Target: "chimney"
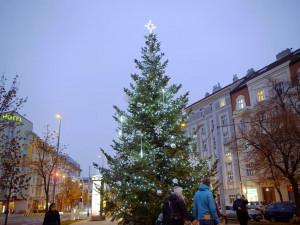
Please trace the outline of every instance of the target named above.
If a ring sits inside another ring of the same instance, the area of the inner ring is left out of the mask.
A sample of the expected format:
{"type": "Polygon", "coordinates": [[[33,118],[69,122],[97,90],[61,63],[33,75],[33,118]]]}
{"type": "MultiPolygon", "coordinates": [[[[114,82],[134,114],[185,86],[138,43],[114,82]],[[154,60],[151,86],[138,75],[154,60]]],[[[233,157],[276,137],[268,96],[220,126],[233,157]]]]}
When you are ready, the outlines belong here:
{"type": "Polygon", "coordinates": [[[207,92],[205,93],[205,97],[207,97],[211,94],[208,92],[207,92]]]}
{"type": "Polygon", "coordinates": [[[251,68],[247,70],[247,74],[246,77],[248,77],[252,75],[254,72],[255,74],[255,70],[252,68],[251,68]]]}
{"type": "Polygon", "coordinates": [[[238,80],[237,74],[234,74],[233,77],[233,82],[239,81],[238,80]]]}
{"type": "Polygon", "coordinates": [[[291,53],[291,49],[287,48],[287,49],[282,51],[276,55],[276,60],[279,60],[283,58],[291,53]]]}
{"type": "Polygon", "coordinates": [[[218,84],[213,86],[213,93],[221,89],[220,83],[218,81],[218,84]]]}

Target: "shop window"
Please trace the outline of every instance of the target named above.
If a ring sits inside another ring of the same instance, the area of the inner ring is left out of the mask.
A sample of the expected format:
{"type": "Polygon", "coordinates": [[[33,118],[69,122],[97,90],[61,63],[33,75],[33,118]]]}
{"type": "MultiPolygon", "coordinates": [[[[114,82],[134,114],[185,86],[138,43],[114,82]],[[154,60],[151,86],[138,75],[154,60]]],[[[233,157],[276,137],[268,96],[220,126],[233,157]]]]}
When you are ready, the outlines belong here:
{"type": "Polygon", "coordinates": [[[258,91],[257,94],[257,101],[260,102],[264,101],[265,99],[265,93],[263,89],[262,89],[258,91]]]}
{"type": "Polygon", "coordinates": [[[219,100],[220,108],[224,107],[226,104],[225,98],[223,98],[219,100]]]}
{"type": "Polygon", "coordinates": [[[246,188],[247,194],[247,198],[249,202],[256,201],[258,201],[258,196],[257,189],[255,188],[248,188],[247,190],[246,188]]]}

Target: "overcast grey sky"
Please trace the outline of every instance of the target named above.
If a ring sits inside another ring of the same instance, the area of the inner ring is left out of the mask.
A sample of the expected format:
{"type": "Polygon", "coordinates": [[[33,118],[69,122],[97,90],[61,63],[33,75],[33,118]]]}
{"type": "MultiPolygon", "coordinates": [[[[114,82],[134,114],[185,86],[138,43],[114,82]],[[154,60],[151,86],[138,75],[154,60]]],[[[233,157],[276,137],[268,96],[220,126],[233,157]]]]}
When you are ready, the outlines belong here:
{"type": "Polygon", "coordinates": [[[67,153],[81,164],[83,175],[87,174],[87,166],[98,160],[99,146],[110,151],[111,140],[116,137],[116,124],[111,116],[115,113],[111,105],[117,105],[125,109],[123,87],[127,87],[130,81],[130,73],[136,72],[133,58],[140,58],[140,49],[144,44],[144,36],[148,33],[144,26],[150,18],[157,28],[155,32],[162,43],[162,48],[170,62],[166,71],[171,78],[171,83],[183,83],[182,93],[190,90],[190,103],[198,100],[203,97],[206,91],[211,92],[213,86],[219,81],[223,87],[231,82],[233,74],[243,77],[249,68],[259,69],[275,60],[275,55],[286,48],[300,49],[300,31],[299,27],[300,15],[300,0],[294,0],[213,0],[150,0],[67,0],[48,0],[42,1],[34,0],[1,0],[0,5],[0,71],[12,78],[16,73],[20,75],[20,93],[24,96],[28,96],[29,100],[22,111],[33,123],[35,132],[41,136],[47,124],[54,130],[59,126],[54,114],[59,113],[63,114],[61,138],[62,144],[68,144],[67,153]]]}

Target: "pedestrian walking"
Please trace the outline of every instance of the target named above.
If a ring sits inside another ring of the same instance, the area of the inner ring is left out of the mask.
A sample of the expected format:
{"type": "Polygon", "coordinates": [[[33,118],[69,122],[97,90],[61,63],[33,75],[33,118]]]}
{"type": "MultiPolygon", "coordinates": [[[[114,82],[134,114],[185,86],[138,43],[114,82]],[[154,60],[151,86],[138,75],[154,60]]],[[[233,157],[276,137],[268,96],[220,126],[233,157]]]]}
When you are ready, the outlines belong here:
{"type": "Polygon", "coordinates": [[[182,188],[177,186],[178,187],[174,187],[174,194],[171,194],[169,197],[169,203],[171,211],[170,222],[171,225],[184,225],[184,220],[186,219],[193,222],[191,223],[194,225],[198,224],[197,223],[197,222],[193,216],[193,215],[188,212],[184,201],[184,197],[182,192],[183,190],[182,188]]]}
{"type": "Polygon", "coordinates": [[[49,209],[46,213],[44,219],[43,225],[60,225],[60,217],[59,213],[56,209],[56,204],[54,203],[52,203],[49,208],[49,209]]]}
{"type": "Polygon", "coordinates": [[[163,218],[163,225],[172,225],[170,219],[171,221],[171,216],[170,199],[173,194],[174,196],[174,192],[172,191],[169,196],[165,199],[162,210],[163,218]]]}
{"type": "Polygon", "coordinates": [[[248,204],[248,201],[243,194],[242,197],[239,193],[236,195],[236,199],[233,204],[233,209],[236,211],[237,217],[240,223],[240,225],[247,225],[248,223],[249,217],[248,210],[246,205],[248,204]]]}
{"type": "Polygon", "coordinates": [[[212,225],[217,224],[219,225],[220,223],[217,213],[216,204],[213,197],[212,193],[209,191],[210,183],[210,179],[206,178],[202,180],[202,184],[199,186],[199,190],[195,193],[194,200],[193,214],[196,219],[199,220],[199,225],[212,225]]]}

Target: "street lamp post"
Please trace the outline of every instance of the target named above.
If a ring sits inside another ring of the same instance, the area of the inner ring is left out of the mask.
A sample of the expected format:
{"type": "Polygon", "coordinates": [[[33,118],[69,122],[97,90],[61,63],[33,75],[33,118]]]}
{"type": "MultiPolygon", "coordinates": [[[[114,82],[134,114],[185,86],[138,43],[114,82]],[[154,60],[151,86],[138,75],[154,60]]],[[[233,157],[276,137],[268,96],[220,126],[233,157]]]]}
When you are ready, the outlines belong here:
{"type": "MultiPolygon", "coordinates": [[[[56,151],[58,155],[59,149],[60,140],[61,128],[61,121],[62,115],[60,114],[56,114],[56,117],[59,118],[59,125],[58,136],[57,143],[57,147],[56,151]]],[[[56,202],[55,201],[55,197],[56,181],[57,179],[55,175],[54,177],[54,183],[53,190],[52,203],[56,202]]],[[[57,166],[57,165],[55,165],[55,172],[56,174],[57,166]]]]}

